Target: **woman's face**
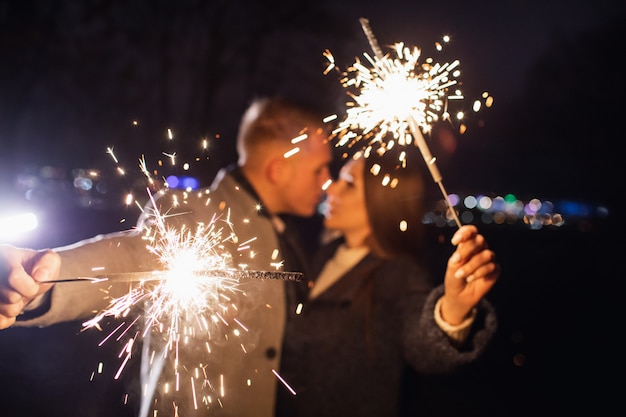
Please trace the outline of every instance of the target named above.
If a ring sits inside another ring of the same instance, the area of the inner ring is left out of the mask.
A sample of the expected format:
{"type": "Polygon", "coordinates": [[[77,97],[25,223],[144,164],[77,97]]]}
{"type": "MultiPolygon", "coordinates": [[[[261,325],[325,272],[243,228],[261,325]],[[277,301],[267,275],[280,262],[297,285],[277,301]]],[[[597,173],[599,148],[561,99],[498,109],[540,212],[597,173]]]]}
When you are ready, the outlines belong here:
{"type": "Polygon", "coordinates": [[[362,242],[371,232],[369,224],[365,201],[364,180],[364,162],[363,158],[349,160],[341,169],[338,179],[331,184],[327,190],[327,197],[324,215],[325,215],[325,226],[329,229],[337,230],[343,233],[347,240],[356,243],[356,241],[362,242]]]}

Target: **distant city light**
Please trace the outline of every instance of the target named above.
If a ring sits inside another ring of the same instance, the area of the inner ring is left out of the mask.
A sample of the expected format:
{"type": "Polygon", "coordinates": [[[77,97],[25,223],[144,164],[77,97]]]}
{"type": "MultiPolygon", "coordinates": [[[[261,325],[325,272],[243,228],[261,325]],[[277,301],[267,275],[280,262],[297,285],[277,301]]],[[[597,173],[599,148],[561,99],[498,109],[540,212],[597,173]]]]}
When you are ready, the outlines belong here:
{"type": "Polygon", "coordinates": [[[196,178],[188,176],[184,176],[180,177],[175,175],[171,175],[166,178],[167,184],[169,188],[174,189],[184,189],[190,191],[195,190],[199,188],[199,182],[196,178]]]}
{"type": "MultiPolygon", "coordinates": [[[[527,226],[532,230],[537,230],[547,226],[556,227],[564,226],[567,218],[570,224],[582,219],[599,218],[606,218],[609,214],[608,208],[601,205],[595,206],[588,203],[565,200],[554,203],[548,200],[542,200],[538,198],[533,198],[526,202],[521,201],[514,194],[510,193],[503,196],[467,195],[462,198],[455,194],[450,194],[452,204],[460,215],[463,224],[467,224],[475,222],[499,225],[519,223],[527,226]]],[[[443,201],[436,201],[433,209],[425,213],[423,223],[442,227],[453,225],[443,201]]]]}

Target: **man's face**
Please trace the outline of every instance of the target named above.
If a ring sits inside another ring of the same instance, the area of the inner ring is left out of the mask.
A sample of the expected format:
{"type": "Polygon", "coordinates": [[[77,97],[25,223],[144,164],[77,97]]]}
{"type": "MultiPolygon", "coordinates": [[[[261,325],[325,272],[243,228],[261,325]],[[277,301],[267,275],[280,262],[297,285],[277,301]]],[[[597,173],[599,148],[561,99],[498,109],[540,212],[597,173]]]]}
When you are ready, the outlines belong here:
{"type": "Polygon", "coordinates": [[[323,193],[322,187],[330,178],[329,165],[332,159],[331,147],[326,141],[325,135],[315,133],[310,135],[305,141],[309,141],[301,147],[302,151],[291,157],[289,175],[285,184],[283,198],[284,213],[300,216],[309,216],[313,215],[317,206],[321,200],[323,193]]]}

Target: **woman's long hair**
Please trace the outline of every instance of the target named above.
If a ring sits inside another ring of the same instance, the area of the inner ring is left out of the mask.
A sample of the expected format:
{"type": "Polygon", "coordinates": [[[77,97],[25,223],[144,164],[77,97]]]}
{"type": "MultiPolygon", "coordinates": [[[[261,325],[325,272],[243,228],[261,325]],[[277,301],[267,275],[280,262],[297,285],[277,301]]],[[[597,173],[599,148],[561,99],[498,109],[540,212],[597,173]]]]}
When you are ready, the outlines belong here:
{"type": "Polygon", "coordinates": [[[406,152],[397,147],[383,153],[374,151],[365,158],[364,171],[364,178],[365,200],[372,233],[368,242],[375,254],[386,259],[408,254],[419,261],[424,239],[424,227],[423,223],[424,207],[424,163],[419,156],[419,150],[415,148],[405,148],[406,152]]]}

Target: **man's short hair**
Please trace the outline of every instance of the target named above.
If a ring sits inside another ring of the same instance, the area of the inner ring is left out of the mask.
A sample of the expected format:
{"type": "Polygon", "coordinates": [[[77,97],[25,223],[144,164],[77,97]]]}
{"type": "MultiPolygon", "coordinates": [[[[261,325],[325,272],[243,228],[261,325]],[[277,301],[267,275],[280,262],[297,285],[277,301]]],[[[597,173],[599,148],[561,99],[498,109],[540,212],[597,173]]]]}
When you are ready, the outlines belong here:
{"type": "Polygon", "coordinates": [[[282,145],[286,147],[291,146],[291,140],[304,133],[319,129],[325,129],[322,115],[312,108],[281,97],[264,97],[253,100],[241,119],[237,141],[237,150],[240,157],[247,158],[254,155],[259,148],[268,146],[273,143],[282,145]]]}

